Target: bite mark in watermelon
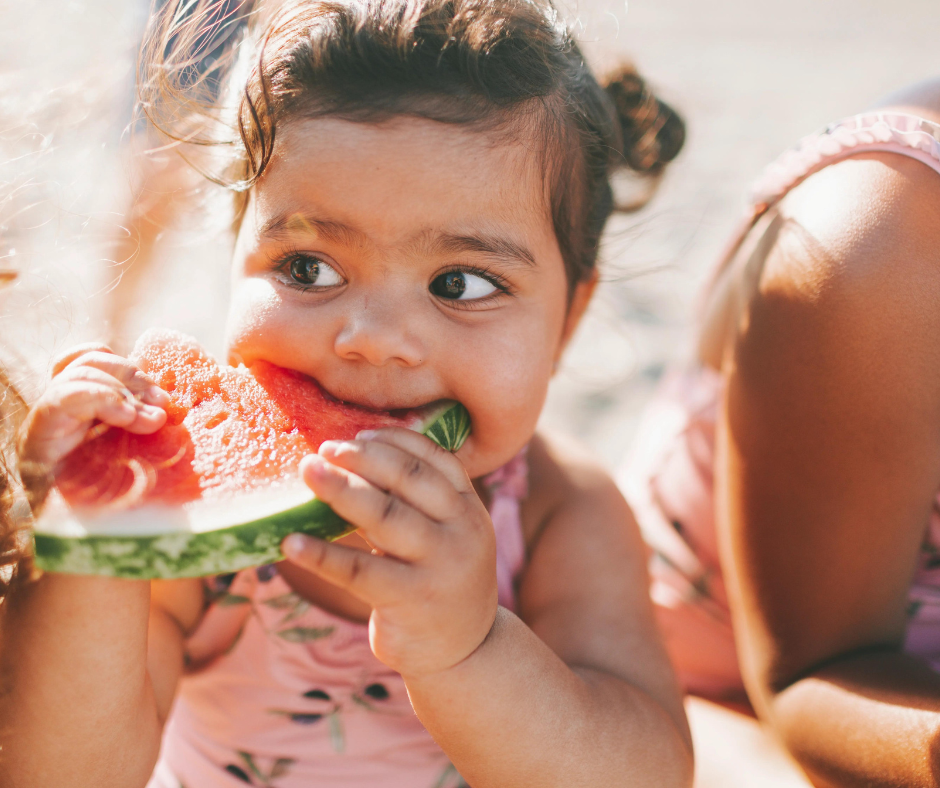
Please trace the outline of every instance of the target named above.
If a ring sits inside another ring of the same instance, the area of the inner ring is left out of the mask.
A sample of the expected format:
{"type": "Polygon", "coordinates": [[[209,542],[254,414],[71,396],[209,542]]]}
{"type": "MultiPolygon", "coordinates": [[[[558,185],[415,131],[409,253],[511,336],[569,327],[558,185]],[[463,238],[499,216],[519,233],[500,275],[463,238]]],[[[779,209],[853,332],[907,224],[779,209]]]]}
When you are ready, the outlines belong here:
{"type": "Polygon", "coordinates": [[[423,433],[448,450],[456,452],[470,432],[469,414],[455,401],[410,411],[378,412],[336,401],[305,375],[260,361],[247,368],[221,366],[192,339],[170,330],[151,330],[140,338],[131,357],[170,394],[166,425],[149,436],[99,424],[84,443],[64,459],[56,470],[56,489],[35,525],[34,540],[37,566],[48,571],[140,578],[171,578],[225,573],[281,559],[279,544],[288,533],[301,532],[333,540],[353,530],[298,479],[299,462],[328,439],[352,439],[361,430],[400,425],[423,433]]]}

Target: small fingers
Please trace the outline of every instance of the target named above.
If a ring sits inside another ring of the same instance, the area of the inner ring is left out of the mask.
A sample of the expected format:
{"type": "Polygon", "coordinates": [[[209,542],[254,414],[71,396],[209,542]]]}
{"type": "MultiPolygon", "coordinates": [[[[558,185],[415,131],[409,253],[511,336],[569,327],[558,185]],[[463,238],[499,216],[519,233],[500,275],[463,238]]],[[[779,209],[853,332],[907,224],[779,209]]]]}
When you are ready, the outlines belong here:
{"type": "Polygon", "coordinates": [[[460,460],[453,454],[445,450],[425,436],[411,430],[397,427],[389,427],[376,430],[361,431],[357,436],[357,440],[378,441],[396,447],[416,457],[436,469],[447,478],[451,485],[461,494],[473,493],[472,484],[460,460]]]}
{"type": "Polygon", "coordinates": [[[50,409],[54,407],[78,423],[92,422],[97,419],[107,424],[141,434],[149,434],[162,426],[166,419],[166,413],[160,408],[144,404],[127,395],[123,386],[111,384],[104,373],[100,373],[103,379],[97,380],[90,376],[82,379],[68,381],[58,390],[55,403],[49,405],[50,409]]]}
{"type": "Polygon", "coordinates": [[[169,395],[157,386],[154,380],[131,361],[125,358],[104,350],[93,350],[79,355],[59,371],[58,376],[81,376],[84,370],[98,370],[107,374],[116,380],[135,396],[149,405],[164,406],[169,403],[169,395]]]}
{"type": "Polygon", "coordinates": [[[81,420],[97,418],[113,426],[119,426],[131,432],[147,434],[161,427],[166,419],[166,414],[162,407],[150,404],[133,396],[132,392],[117,378],[105,371],[93,366],[82,365],[67,368],[56,379],[54,401],[70,415],[81,420]],[[132,413],[134,417],[122,423],[123,414],[132,413]],[[99,413],[96,409],[100,405],[102,409],[99,413]],[[123,403],[123,407],[118,407],[118,403],[123,403]]]}
{"type": "Polygon", "coordinates": [[[360,599],[374,606],[385,604],[400,596],[408,577],[408,567],[392,558],[373,555],[348,546],[328,542],[301,534],[292,534],[282,542],[282,553],[286,559],[348,591],[360,599]]]}
{"type": "Polygon", "coordinates": [[[54,364],[52,383],[27,416],[19,443],[21,456],[32,461],[56,463],[86,439],[88,431],[96,421],[137,434],[152,434],[166,423],[166,413],[162,408],[169,403],[169,396],[132,362],[113,353],[103,344],[85,344],[72,349],[58,358],[54,364]]]}
{"type": "Polygon", "coordinates": [[[448,477],[435,467],[420,457],[393,444],[377,439],[364,441],[327,441],[320,446],[318,454],[334,464],[360,476],[382,490],[389,491],[434,520],[443,521],[454,516],[461,509],[463,501],[448,477]]]}
{"type": "Polygon", "coordinates": [[[317,455],[310,455],[301,462],[301,477],[322,501],[330,505],[340,516],[359,527],[372,545],[382,551],[407,561],[416,561],[428,554],[432,542],[439,536],[437,527],[419,512],[396,496],[382,491],[354,473],[331,464],[317,455]]]}
{"type": "Polygon", "coordinates": [[[153,432],[162,425],[166,417],[163,411],[126,398],[120,390],[111,385],[87,380],[83,381],[65,381],[42,397],[28,415],[20,445],[20,454],[23,459],[49,464],[55,464],[84,441],[90,428],[96,420],[109,425],[140,433],[153,432]]]}
{"type": "Polygon", "coordinates": [[[99,419],[113,426],[123,427],[134,422],[137,414],[135,407],[122,396],[114,387],[100,383],[87,381],[68,381],[39,400],[30,414],[28,421],[29,431],[34,440],[61,440],[76,432],[80,438],[95,419],[99,419]]]}
{"type": "Polygon", "coordinates": [[[105,344],[92,342],[81,344],[71,348],[55,358],[53,362],[52,373],[53,377],[57,375],[78,358],[89,353],[100,353],[113,354],[111,348],[105,344]]]}
{"type": "Polygon", "coordinates": [[[67,412],[89,413],[88,421],[98,420],[108,425],[127,429],[134,424],[138,417],[137,408],[117,391],[112,388],[99,385],[91,384],[77,389],[74,394],[69,393],[63,399],[63,405],[67,412]]]}

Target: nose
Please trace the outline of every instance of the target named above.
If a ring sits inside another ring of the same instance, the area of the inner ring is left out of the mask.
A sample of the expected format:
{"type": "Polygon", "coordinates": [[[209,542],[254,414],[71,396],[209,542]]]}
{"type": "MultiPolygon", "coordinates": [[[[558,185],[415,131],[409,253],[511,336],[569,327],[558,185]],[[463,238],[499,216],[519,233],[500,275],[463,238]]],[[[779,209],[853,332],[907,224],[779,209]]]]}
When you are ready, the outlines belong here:
{"type": "Polygon", "coordinates": [[[391,303],[391,300],[380,303],[371,300],[362,303],[351,309],[334,342],[334,350],[340,358],[355,361],[364,361],[375,366],[384,366],[391,363],[409,367],[419,366],[425,358],[424,347],[414,321],[409,319],[406,308],[400,303],[391,303]]]}

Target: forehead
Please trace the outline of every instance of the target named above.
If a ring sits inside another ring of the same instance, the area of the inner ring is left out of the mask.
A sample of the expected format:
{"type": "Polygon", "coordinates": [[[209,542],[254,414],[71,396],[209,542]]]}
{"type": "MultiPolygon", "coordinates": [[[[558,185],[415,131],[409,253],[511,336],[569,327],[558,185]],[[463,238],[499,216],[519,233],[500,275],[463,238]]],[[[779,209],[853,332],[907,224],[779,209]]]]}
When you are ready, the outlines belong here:
{"type": "Polygon", "coordinates": [[[546,186],[533,143],[504,129],[494,133],[417,118],[398,117],[379,123],[361,123],[329,118],[295,120],[281,127],[271,164],[253,190],[252,201],[261,223],[273,216],[312,213],[388,238],[443,228],[453,231],[509,229],[545,243],[555,244],[546,186]]]}

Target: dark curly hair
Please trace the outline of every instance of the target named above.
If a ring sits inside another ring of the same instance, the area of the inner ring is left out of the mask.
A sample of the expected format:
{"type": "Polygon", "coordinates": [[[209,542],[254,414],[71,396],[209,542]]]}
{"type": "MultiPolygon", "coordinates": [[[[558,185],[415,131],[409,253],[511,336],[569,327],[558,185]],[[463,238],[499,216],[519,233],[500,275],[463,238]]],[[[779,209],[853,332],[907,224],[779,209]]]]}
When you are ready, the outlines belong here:
{"type": "MultiPolygon", "coordinates": [[[[204,173],[235,191],[238,207],[244,204],[244,195],[270,164],[278,126],[289,119],[334,116],[358,122],[375,122],[403,114],[510,135],[535,134],[550,196],[552,219],[571,288],[594,275],[601,233],[615,206],[609,176],[623,167],[654,179],[679,152],[686,136],[680,116],[653,95],[633,67],[622,68],[601,88],[549,0],[289,0],[265,4],[234,0],[168,0],[153,18],[141,53],[140,86],[141,106],[157,128],[189,150],[208,147],[232,152],[226,165],[204,173]]],[[[22,530],[12,512],[17,475],[10,471],[7,455],[0,453],[0,600],[15,581],[30,574],[22,530]]],[[[12,445],[17,423],[25,408],[12,383],[0,372],[0,445],[12,445]]],[[[20,468],[25,489],[41,497],[46,483],[20,468]]]]}
{"type": "Polygon", "coordinates": [[[5,597],[10,587],[29,575],[31,568],[25,547],[27,532],[21,517],[16,517],[14,511],[17,487],[20,483],[20,475],[14,471],[12,452],[18,428],[26,409],[24,400],[5,371],[0,368],[0,602],[5,597]],[[8,450],[1,449],[9,446],[8,450]]]}
{"type": "Polygon", "coordinates": [[[593,276],[601,231],[615,207],[609,176],[621,167],[655,178],[679,152],[686,136],[680,116],[653,95],[633,67],[622,68],[601,88],[550,0],[288,0],[276,3],[170,0],[152,23],[141,63],[141,105],[154,124],[168,136],[192,147],[223,142],[233,154],[227,169],[207,174],[242,194],[263,174],[271,159],[279,125],[290,119],[332,116],[359,122],[377,122],[401,114],[511,135],[535,134],[550,196],[553,224],[571,286],[593,276]],[[229,112],[213,99],[228,81],[229,112]],[[236,43],[227,62],[221,55],[225,42],[236,43]],[[236,33],[241,20],[247,20],[247,33],[236,33]]]}

